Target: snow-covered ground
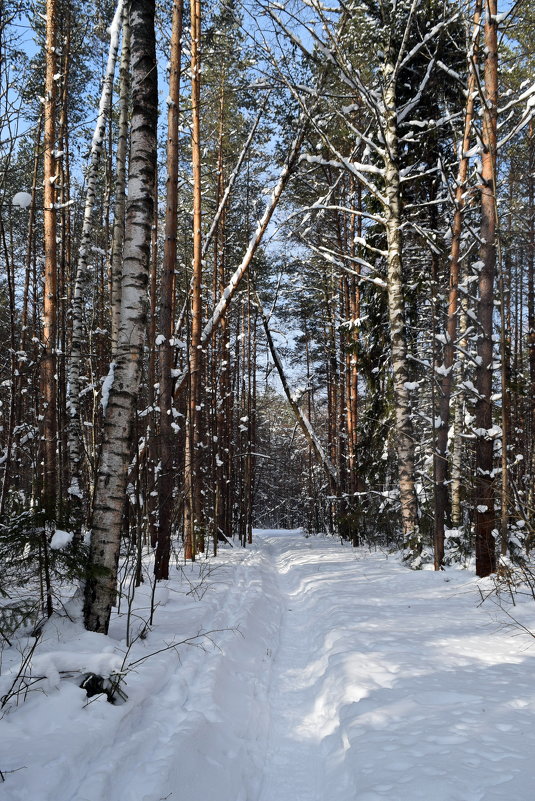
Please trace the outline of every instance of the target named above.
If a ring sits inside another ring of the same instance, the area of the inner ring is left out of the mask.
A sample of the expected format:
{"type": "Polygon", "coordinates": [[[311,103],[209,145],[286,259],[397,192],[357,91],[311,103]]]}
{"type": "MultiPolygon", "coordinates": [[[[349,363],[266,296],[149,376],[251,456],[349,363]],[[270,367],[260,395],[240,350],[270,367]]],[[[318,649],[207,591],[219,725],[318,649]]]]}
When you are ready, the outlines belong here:
{"type": "MultiPolygon", "coordinates": [[[[158,607],[153,630],[125,653],[125,614],[114,618],[109,638],[85,632],[66,618],[49,621],[36,651],[34,673],[49,677],[32,688],[25,701],[0,719],[0,767],[5,777],[0,796],[8,801],[383,801],[531,801],[535,796],[535,646],[531,636],[502,624],[512,621],[491,599],[481,606],[478,583],[470,572],[460,570],[412,572],[384,554],[352,549],[328,538],[305,538],[299,532],[261,531],[249,549],[225,549],[217,559],[184,568],[183,574],[157,589],[158,607]],[[131,666],[126,675],[127,702],[114,707],[100,695],[89,699],[65,670],[115,669],[124,662],[131,666]],[[209,630],[190,645],[168,646],[209,630]],[[200,587],[196,579],[201,569],[206,574],[200,587]]],[[[149,585],[137,592],[134,625],[141,629],[147,616],[149,585]]],[[[528,628],[535,629],[535,603],[531,600],[511,610],[528,628]]],[[[1,695],[9,684],[9,665],[16,666],[15,649],[5,649],[1,695]]]]}

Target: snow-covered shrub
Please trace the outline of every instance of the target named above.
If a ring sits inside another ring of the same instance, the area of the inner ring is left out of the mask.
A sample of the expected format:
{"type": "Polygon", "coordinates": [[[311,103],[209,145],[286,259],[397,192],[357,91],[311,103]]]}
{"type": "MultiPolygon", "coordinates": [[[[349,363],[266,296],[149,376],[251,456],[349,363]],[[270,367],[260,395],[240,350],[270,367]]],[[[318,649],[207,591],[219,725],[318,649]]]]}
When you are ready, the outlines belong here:
{"type": "Polygon", "coordinates": [[[16,632],[29,631],[35,628],[46,609],[46,594],[50,595],[54,603],[60,606],[61,590],[82,578],[86,569],[87,549],[83,542],[75,540],[71,533],[60,529],[48,530],[32,509],[0,522],[0,626],[3,641],[7,643],[16,632]]]}

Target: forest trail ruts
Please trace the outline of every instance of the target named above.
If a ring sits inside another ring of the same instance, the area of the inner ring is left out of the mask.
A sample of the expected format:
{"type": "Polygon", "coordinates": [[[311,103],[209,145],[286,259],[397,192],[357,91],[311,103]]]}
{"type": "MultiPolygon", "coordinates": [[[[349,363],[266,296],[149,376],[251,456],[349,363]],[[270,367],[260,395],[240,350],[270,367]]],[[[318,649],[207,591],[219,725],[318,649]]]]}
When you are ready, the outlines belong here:
{"type": "MultiPolygon", "coordinates": [[[[161,663],[153,674],[153,692],[138,704],[134,694],[129,701],[132,705],[118,727],[112,742],[104,742],[80,779],[75,801],[103,799],[126,801],[153,801],[160,798],[178,798],[182,801],[206,801],[218,784],[225,797],[240,799],[255,793],[265,745],[259,732],[262,727],[267,734],[267,706],[259,669],[261,661],[267,661],[278,626],[276,616],[277,596],[267,605],[273,583],[272,565],[263,550],[254,548],[235,554],[239,559],[227,576],[225,566],[218,568],[206,581],[221,589],[212,602],[213,616],[202,621],[202,631],[212,632],[208,639],[200,638],[197,646],[179,648],[180,658],[174,660],[167,655],[153,657],[161,663]],[[268,646],[259,643],[253,628],[261,624],[265,609],[271,610],[263,625],[266,634],[270,629],[268,646]],[[132,769],[138,770],[143,764],[143,783],[132,782],[132,769]],[[227,761],[244,763],[244,770],[227,772],[227,761]],[[224,790],[220,779],[223,771],[230,786],[224,790]],[[203,753],[203,770],[199,771],[198,755],[203,753]],[[231,709],[241,697],[239,709],[231,709]],[[251,753],[248,743],[252,740],[255,745],[251,753]]],[[[157,611],[156,625],[172,627],[173,610],[165,606],[157,611]]],[[[267,670],[264,675],[266,685],[270,676],[267,670]]]]}
{"type": "Polygon", "coordinates": [[[476,579],[459,569],[443,573],[408,570],[397,558],[340,545],[334,538],[268,537],[266,543],[273,556],[283,608],[279,646],[273,654],[272,676],[269,688],[270,729],[260,795],[246,801],[402,801],[500,801],[513,797],[524,798],[534,776],[531,757],[535,747],[535,700],[531,678],[535,656],[496,625],[496,606],[479,606],[476,579]]]}
{"type": "MultiPolygon", "coordinates": [[[[479,605],[478,581],[470,572],[452,568],[445,573],[408,570],[396,556],[351,547],[330,536],[306,537],[300,532],[261,531],[250,548],[222,550],[208,578],[205,592],[193,597],[179,577],[163,588],[163,600],[148,639],[135,645],[136,658],[201,631],[217,630],[207,648],[184,647],[152,656],[127,675],[128,703],[114,708],[101,697],[84,704],[78,687],[68,684],[50,694],[37,723],[31,716],[31,701],[6,721],[16,765],[29,764],[23,783],[6,786],[8,801],[161,801],[430,801],[499,801],[532,798],[535,743],[535,697],[532,680],[535,657],[520,637],[514,638],[496,624],[497,606],[479,605]]],[[[531,604],[515,606],[515,614],[535,631],[531,604]]],[[[145,615],[150,588],[141,589],[136,614],[145,615]]],[[[186,568],[190,579],[199,573],[198,565],[186,568]]],[[[124,620],[115,619],[116,632],[124,629],[124,620]]]]}

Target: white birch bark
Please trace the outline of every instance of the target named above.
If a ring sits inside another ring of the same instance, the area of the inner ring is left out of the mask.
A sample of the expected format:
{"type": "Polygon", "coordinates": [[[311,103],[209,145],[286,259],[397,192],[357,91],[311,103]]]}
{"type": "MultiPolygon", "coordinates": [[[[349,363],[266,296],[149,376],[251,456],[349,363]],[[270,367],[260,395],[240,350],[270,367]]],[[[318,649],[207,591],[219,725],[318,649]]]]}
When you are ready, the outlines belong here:
{"type": "Polygon", "coordinates": [[[72,333],[68,367],[68,403],[69,425],[68,440],[71,474],[71,483],[68,490],[73,504],[82,500],[81,472],[83,455],[83,439],[80,415],[80,379],[82,359],[82,350],[85,342],[83,318],[84,296],[88,276],[91,240],[93,227],[93,212],[99,164],[111,103],[116,62],[119,43],[120,26],[123,10],[123,0],[119,0],[110,30],[110,42],[107,65],[99,106],[98,116],[92,140],[88,166],[86,172],[86,193],[82,229],[71,312],[72,316],[72,333]]]}
{"type": "Polygon", "coordinates": [[[128,17],[125,13],[123,17],[120,74],[120,101],[119,126],[116,157],[116,188],[113,234],[110,263],[111,275],[111,338],[112,358],[115,358],[120,320],[122,260],[124,236],[126,198],[128,129],[130,80],[129,76],[130,64],[130,29],[128,17]]]}
{"type": "Polygon", "coordinates": [[[153,221],[157,142],[157,74],[154,26],[154,0],[131,0],[129,8],[132,51],[132,100],[133,104],[124,251],[123,258],[121,314],[113,383],[110,389],[104,426],[103,441],[98,467],[92,523],[89,576],[86,585],[85,625],[90,630],[107,633],[111,610],[116,594],[117,569],[122,527],[128,465],[132,447],[132,431],[140,379],[140,372],[146,325],[146,299],[150,265],[151,228],[153,221]]]}
{"type": "Polygon", "coordinates": [[[417,560],[420,548],[420,538],[418,530],[417,505],[414,476],[415,462],[415,453],[410,396],[408,388],[407,351],[406,333],[404,316],[405,310],[402,269],[401,207],[396,98],[396,82],[393,62],[384,67],[385,89],[384,94],[385,116],[385,191],[386,202],[385,207],[387,246],[387,286],[395,409],[395,430],[402,526],[406,558],[412,562],[417,560]]]}
{"type": "MultiPolygon", "coordinates": [[[[458,15],[458,11],[444,18],[422,36],[410,50],[411,34],[415,31],[414,18],[420,0],[414,0],[410,3],[388,9],[381,4],[386,48],[385,61],[377,75],[378,82],[372,87],[351,61],[343,40],[343,24],[337,32],[330,25],[326,8],[315,5],[315,10],[327,38],[328,46],[319,38],[318,29],[311,25],[305,26],[315,45],[314,50],[297,38],[273,11],[268,12],[294,44],[320,66],[325,59],[336,69],[338,79],[350,87],[360,101],[348,111],[355,110],[361,104],[369,110],[369,127],[360,126],[352,120],[349,124],[359,145],[365,145],[369,154],[358,161],[343,156],[332,137],[319,125],[315,131],[334,159],[313,154],[304,156],[311,164],[320,163],[343,170],[350,175],[382,205],[382,217],[387,239],[387,285],[395,411],[395,433],[403,536],[407,559],[415,566],[419,565],[420,540],[415,479],[415,451],[408,384],[407,343],[404,315],[405,307],[402,267],[402,235],[401,182],[413,176],[401,176],[398,140],[398,125],[401,118],[411,113],[419,104],[436,62],[433,56],[419,85],[414,87],[413,98],[402,108],[398,107],[397,87],[402,69],[458,15]],[[398,50],[393,42],[402,24],[403,30],[398,50]],[[382,160],[383,166],[378,168],[376,156],[382,160]]],[[[329,262],[333,256],[322,248],[317,248],[329,262]]],[[[346,22],[350,25],[352,11],[348,8],[346,22]]],[[[335,109],[343,117],[345,109],[335,109]]],[[[291,90],[297,95],[300,87],[295,87],[291,90]]],[[[316,125],[310,109],[311,123],[316,125]]]]}

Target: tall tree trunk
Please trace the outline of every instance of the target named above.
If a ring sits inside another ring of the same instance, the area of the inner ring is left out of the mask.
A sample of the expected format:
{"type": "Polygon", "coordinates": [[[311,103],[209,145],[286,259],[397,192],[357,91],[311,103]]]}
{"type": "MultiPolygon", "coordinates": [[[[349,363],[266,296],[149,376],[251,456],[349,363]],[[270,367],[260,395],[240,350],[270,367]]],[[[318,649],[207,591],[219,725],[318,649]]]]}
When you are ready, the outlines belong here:
{"type": "Polygon", "coordinates": [[[122,267],[125,220],[127,168],[128,134],[129,110],[131,44],[130,25],[128,13],[123,13],[120,73],[120,103],[118,137],[116,155],[116,175],[114,220],[110,264],[111,343],[112,359],[116,354],[121,308],[121,289],[122,267]]]}
{"type": "MultiPolygon", "coordinates": [[[[355,499],[355,494],[362,489],[364,483],[358,473],[357,452],[358,442],[359,398],[358,390],[359,384],[359,375],[358,352],[360,324],[360,279],[356,277],[351,277],[349,285],[349,305],[351,324],[351,342],[348,357],[348,443],[350,492],[353,497],[352,502],[352,543],[354,547],[359,545],[359,532],[357,512],[361,503],[355,499]]],[[[350,227],[350,252],[352,257],[356,256],[355,239],[355,232],[360,242],[362,238],[362,217],[352,215],[350,227]]],[[[350,184],[353,196],[356,192],[357,210],[362,211],[362,185],[358,182],[355,188],[353,178],[350,184]]],[[[356,271],[360,274],[360,265],[356,264],[356,271]]]]}
{"type": "Polygon", "coordinates": [[[156,390],[156,376],[158,356],[156,348],[157,310],[158,302],[158,234],[159,222],[158,199],[158,176],[156,171],[153,190],[154,194],[154,213],[151,234],[151,253],[149,299],[149,311],[147,325],[148,361],[147,370],[147,400],[149,412],[144,419],[144,439],[147,445],[142,458],[143,468],[140,477],[143,488],[143,503],[138,508],[144,507],[144,512],[147,523],[147,529],[144,533],[145,538],[155,549],[157,545],[158,533],[157,523],[159,512],[159,505],[157,492],[155,488],[157,483],[159,455],[159,443],[157,435],[156,390]]]}
{"type": "Polygon", "coordinates": [[[0,519],[4,514],[12,468],[13,442],[15,426],[18,421],[16,417],[16,393],[19,389],[18,372],[16,368],[17,362],[17,350],[15,317],[16,313],[14,256],[13,251],[13,240],[12,236],[9,248],[3,221],[0,216],[0,247],[2,248],[7,277],[8,295],[9,303],[10,371],[11,376],[8,411],[3,429],[8,431],[4,451],[2,455],[2,466],[3,476],[0,495],[0,519]]]}
{"type": "Polygon", "coordinates": [[[99,111],[91,145],[90,157],[86,175],[86,192],[81,237],[72,306],[72,331],[69,361],[69,451],[71,467],[71,484],[68,490],[71,500],[71,505],[77,507],[77,512],[74,516],[77,526],[80,525],[80,507],[83,496],[82,487],[83,442],[82,423],[80,416],[80,379],[82,363],[82,354],[86,339],[83,321],[83,312],[88,283],[89,263],[93,230],[93,214],[96,197],[97,182],[100,159],[104,144],[107,120],[111,106],[116,61],[119,43],[120,25],[123,11],[123,1],[119,0],[110,30],[110,44],[106,71],[99,106],[99,111]]]}
{"type": "Polygon", "coordinates": [[[116,594],[117,571],[132,431],[140,382],[140,372],[146,326],[146,296],[149,277],[151,230],[154,213],[154,186],[157,146],[157,109],[158,93],[154,22],[155,0],[130,0],[129,9],[132,52],[132,100],[131,139],[122,280],[122,301],[116,360],[104,423],[103,441],[98,468],[92,523],[90,570],[86,586],[85,625],[90,630],[107,633],[111,610],[116,594]]]}
{"type": "Polygon", "coordinates": [[[445,519],[448,506],[448,491],[446,482],[448,462],[447,450],[450,413],[450,405],[453,382],[453,368],[457,330],[458,296],[459,275],[461,260],[461,239],[469,163],[468,152],[470,148],[475,95],[479,29],[480,25],[482,0],[477,0],[474,12],[473,27],[473,51],[470,55],[469,76],[467,84],[467,98],[465,112],[464,131],[459,150],[460,154],[454,201],[455,209],[452,225],[452,238],[450,252],[448,311],[446,330],[446,343],[444,347],[441,375],[439,414],[440,421],[437,436],[435,459],[436,490],[435,495],[434,545],[434,566],[437,571],[442,565],[444,556],[445,519]]]}
{"type": "Polygon", "coordinates": [[[181,46],[183,11],[183,0],[175,0],[173,4],[170,65],[170,75],[168,109],[166,209],[164,250],[160,292],[159,333],[162,340],[159,346],[159,396],[160,418],[159,430],[161,470],[159,476],[159,516],[155,565],[156,580],[168,578],[172,523],[174,474],[173,469],[173,442],[175,438],[172,426],[173,388],[172,368],[174,351],[171,339],[173,333],[174,311],[174,290],[176,265],[178,194],[180,72],[181,66],[181,46]]]}
{"type": "MultiPolygon", "coordinates": [[[[465,399],[465,393],[463,387],[465,356],[463,352],[467,350],[468,346],[467,340],[463,338],[460,342],[461,349],[456,370],[456,381],[459,388],[454,397],[454,421],[451,476],[451,521],[453,529],[458,529],[462,524],[462,510],[461,501],[463,470],[463,444],[462,435],[465,399]]],[[[461,337],[468,330],[468,317],[464,311],[460,316],[459,330],[461,337]]]]}
{"type": "MultiPolygon", "coordinates": [[[[502,436],[500,504],[501,508],[500,527],[500,552],[502,556],[506,556],[509,545],[509,515],[510,497],[508,453],[511,436],[511,351],[510,328],[508,320],[510,301],[511,270],[507,253],[504,259],[500,258],[499,286],[500,298],[500,351],[501,373],[501,418],[502,436]]],[[[509,241],[511,241],[512,226],[511,213],[509,219],[509,241]]],[[[510,208],[511,210],[512,191],[510,191],[510,208]]]]}
{"type": "Polygon", "coordinates": [[[395,428],[403,538],[407,560],[414,562],[418,558],[421,548],[417,514],[417,503],[414,474],[415,466],[415,451],[408,380],[406,328],[404,319],[405,309],[402,268],[401,202],[397,123],[396,118],[396,81],[392,59],[385,67],[385,88],[384,93],[385,115],[385,191],[387,202],[385,207],[387,244],[387,284],[395,407],[395,428]]]}
{"type": "Polygon", "coordinates": [[[529,365],[529,373],[530,401],[528,407],[530,439],[527,452],[528,460],[527,474],[532,478],[529,486],[527,507],[531,525],[530,544],[535,543],[535,482],[533,478],[535,474],[535,132],[533,121],[530,125],[528,142],[529,152],[528,187],[528,273],[527,277],[528,307],[528,326],[527,341],[529,365]]]}
{"type": "MultiPolygon", "coordinates": [[[[71,51],[71,8],[66,8],[61,19],[60,34],[62,43],[61,64],[61,80],[58,88],[60,111],[57,130],[57,149],[62,154],[56,164],[59,211],[58,292],[58,322],[57,345],[59,353],[67,353],[68,310],[64,299],[68,297],[68,288],[70,284],[71,254],[70,203],[69,125],[69,102],[71,51]]],[[[58,516],[66,520],[66,513],[71,513],[71,506],[68,502],[69,495],[66,491],[70,484],[70,473],[67,432],[68,426],[66,415],[68,406],[67,397],[66,364],[64,359],[59,359],[57,365],[58,442],[57,452],[58,466],[58,516]]]]}
{"type": "MultiPolygon", "coordinates": [[[[230,426],[228,412],[228,389],[230,370],[230,353],[228,347],[228,325],[224,317],[220,329],[214,329],[212,340],[212,402],[214,425],[217,446],[214,450],[214,531],[213,544],[215,556],[219,539],[227,538],[232,533],[227,530],[227,510],[230,506],[228,478],[230,474],[229,454],[230,426]]],[[[214,307],[226,283],[226,207],[221,208],[225,195],[230,196],[224,189],[225,183],[225,168],[223,154],[224,136],[225,130],[226,70],[222,70],[220,80],[217,173],[217,185],[216,198],[218,211],[210,229],[213,233],[213,288],[212,297],[214,307]]],[[[203,254],[206,252],[210,231],[203,244],[203,254]]],[[[245,148],[239,156],[245,156],[245,148]]],[[[228,186],[233,185],[231,176],[228,186]]]]}
{"type": "Polygon", "coordinates": [[[56,514],[57,474],[57,423],[56,412],[57,374],[56,353],[57,325],[57,230],[56,197],[56,112],[57,90],[57,0],[46,0],[46,66],[44,120],[44,241],[45,259],[44,266],[42,355],[40,373],[40,388],[42,403],[42,441],[43,455],[42,506],[47,520],[54,521],[56,514]]]}
{"type": "Polygon", "coordinates": [[[192,91],[192,158],[193,180],[193,272],[191,306],[191,328],[189,358],[189,403],[188,408],[185,477],[185,528],[186,558],[195,558],[197,532],[201,523],[201,507],[199,457],[201,416],[200,401],[200,385],[202,362],[201,332],[202,328],[202,299],[201,290],[202,268],[201,167],[200,132],[200,89],[201,67],[200,61],[201,11],[200,0],[191,0],[191,69],[192,91]]]}
{"type": "Polygon", "coordinates": [[[481,578],[494,572],[496,566],[495,543],[493,533],[495,527],[494,506],[493,440],[489,434],[492,424],[492,388],[494,281],[496,265],[496,155],[498,79],[497,0],[487,0],[484,31],[485,49],[485,91],[482,132],[481,205],[481,239],[479,281],[479,296],[477,312],[478,332],[477,352],[478,360],[475,383],[478,394],[475,411],[475,423],[477,431],[476,448],[475,515],[476,572],[481,578]]]}

